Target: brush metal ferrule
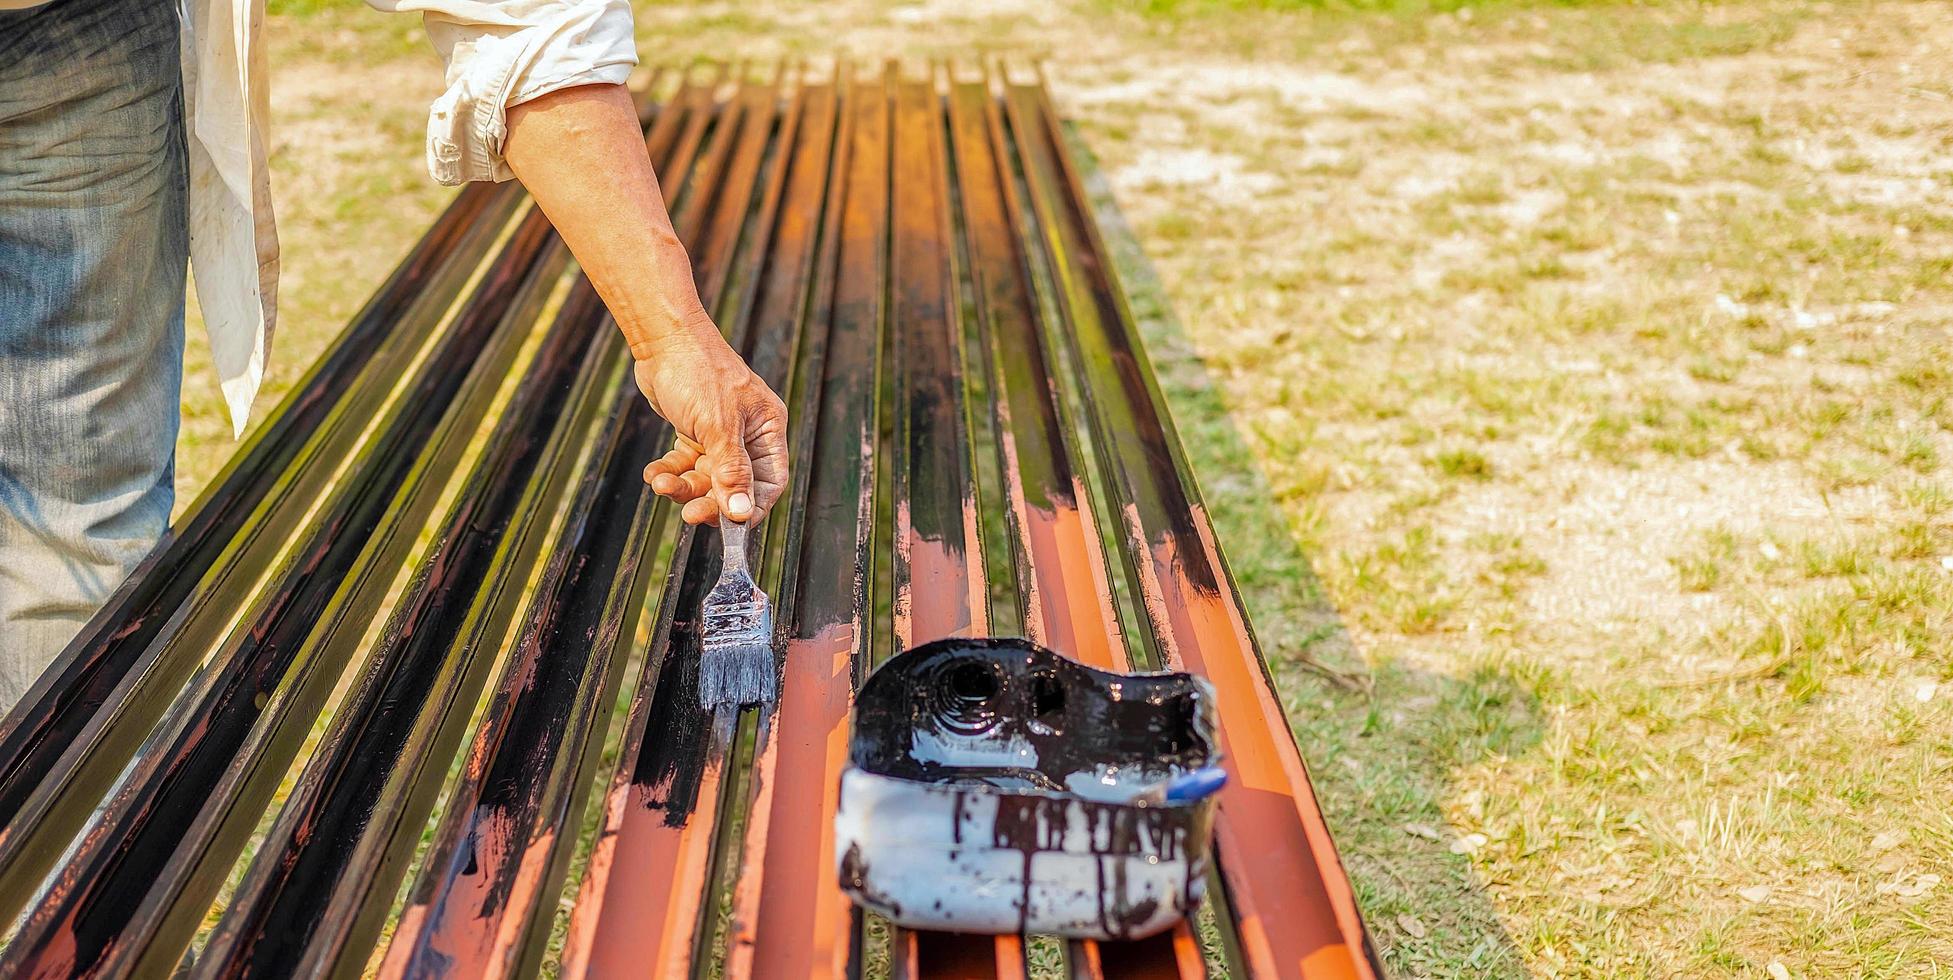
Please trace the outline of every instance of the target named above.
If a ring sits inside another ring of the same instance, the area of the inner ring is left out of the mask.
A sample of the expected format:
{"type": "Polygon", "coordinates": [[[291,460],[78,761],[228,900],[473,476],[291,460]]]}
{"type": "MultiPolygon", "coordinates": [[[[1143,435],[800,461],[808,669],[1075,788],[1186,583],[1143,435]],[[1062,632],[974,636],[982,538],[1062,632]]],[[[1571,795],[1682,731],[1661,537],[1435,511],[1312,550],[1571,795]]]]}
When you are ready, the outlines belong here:
{"type": "Polygon", "coordinates": [[[735,570],[750,577],[748,566],[747,548],[749,528],[745,523],[733,521],[721,514],[718,525],[721,536],[723,552],[722,563],[722,579],[725,574],[735,570]]]}
{"type": "Polygon", "coordinates": [[[722,567],[719,579],[704,601],[702,610],[704,646],[708,649],[747,644],[763,638],[770,639],[770,600],[758,587],[749,570],[747,553],[748,527],[721,516],[719,523],[723,550],[722,567]]]}

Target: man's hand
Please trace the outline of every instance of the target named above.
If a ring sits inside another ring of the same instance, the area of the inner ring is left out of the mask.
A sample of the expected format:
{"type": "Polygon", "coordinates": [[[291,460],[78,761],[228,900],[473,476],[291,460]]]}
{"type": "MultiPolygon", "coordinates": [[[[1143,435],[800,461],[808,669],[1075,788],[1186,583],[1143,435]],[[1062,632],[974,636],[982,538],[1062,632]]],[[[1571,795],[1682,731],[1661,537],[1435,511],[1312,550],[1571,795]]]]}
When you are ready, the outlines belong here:
{"type": "Polygon", "coordinates": [[[682,519],[691,524],[714,522],[722,512],[736,521],[755,521],[764,516],[783,492],[787,476],[786,411],[782,401],[723,340],[707,319],[635,362],[635,380],[654,409],[672,424],[678,435],[677,446],[645,469],[645,479],[656,492],[682,504],[682,519]]]}
{"type": "Polygon", "coordinates": [[[628,92],[619,85],[587,85],[554,91],[509,109],[504,158],[549,217],[614,316],[636,360],[636,382],[653,407],[676,428],[679,446],[644,470],[653,490],[683,504],[682,518],[693,525],[716,520],[721,512],[740,522],[762,517],[782,492],[787,478],[786,415],[783,403],[723,340],[697,296],[690,261],[670,222],[628,92]]]}

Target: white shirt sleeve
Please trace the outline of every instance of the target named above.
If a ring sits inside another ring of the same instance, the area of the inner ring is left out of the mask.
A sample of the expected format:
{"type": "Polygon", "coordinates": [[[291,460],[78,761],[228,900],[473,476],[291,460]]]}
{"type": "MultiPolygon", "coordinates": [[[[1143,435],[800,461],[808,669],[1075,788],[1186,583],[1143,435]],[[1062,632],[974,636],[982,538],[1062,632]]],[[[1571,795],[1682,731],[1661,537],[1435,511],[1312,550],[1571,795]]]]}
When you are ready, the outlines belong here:
{"type": "Polygon", "coordinates": [[[445,60],[447,89],[430,108],[426,153],[430,174],[443,185],[480,180],[502,181],[513,176],[503,157],[507,108],[557,90],[584,84],[625,82],[636,63],[632,12],[628,0],[366,0],[373,8],[395,12],[421,11],[430,40],[445,60]]]}
{"type": "Polygon", "coordinates": [[[186,4],[181,34],[189,182],[189,250],[194,283],[215,367],[236,437],[241,438],[263,378],[275,329],[279,258],[269,176],[269,108],[262,0],[200,0],[186,4]]]}

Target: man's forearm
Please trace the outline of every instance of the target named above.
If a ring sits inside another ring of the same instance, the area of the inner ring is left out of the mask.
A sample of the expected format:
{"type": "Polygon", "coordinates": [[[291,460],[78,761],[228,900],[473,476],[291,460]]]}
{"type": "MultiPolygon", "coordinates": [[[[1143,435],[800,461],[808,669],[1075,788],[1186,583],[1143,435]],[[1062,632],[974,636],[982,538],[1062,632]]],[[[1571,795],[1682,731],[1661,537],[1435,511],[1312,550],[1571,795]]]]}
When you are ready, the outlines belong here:
{"type": "Polygon", "coordinates": [[[645,469],[645,478],[655,491],[680,503],[685,521],[698,525],[727,517],[740,522],[762,517],[785,488],[788,470],[785,408],[780,399],[725,342],[700,303],[688,258],[672,227],[625,88],[614,85],[590,85],[559,91],[510,109],[504,157],[551,220],[616,318],[636,358],[632,375],[651,406],[672,425],[679,443],[645,469]]]}
{"type": "Polygon", "coordinates": [[[614,315],[636,358],[645,361],[672,344],[717,340],[717,332],[699,301],[686,251],[674,231],[648,157],[629,93],[620,85],[587,85],[553,92],[509,109],[504,158],[551,220],[614,315]]]}

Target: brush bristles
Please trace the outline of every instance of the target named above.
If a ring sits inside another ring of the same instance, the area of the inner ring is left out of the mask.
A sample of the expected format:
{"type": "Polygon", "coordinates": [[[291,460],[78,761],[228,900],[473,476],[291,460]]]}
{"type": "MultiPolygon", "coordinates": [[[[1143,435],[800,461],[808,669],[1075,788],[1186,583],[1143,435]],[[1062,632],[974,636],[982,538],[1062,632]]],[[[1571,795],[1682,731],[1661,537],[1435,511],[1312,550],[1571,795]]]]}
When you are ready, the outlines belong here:
{"type": "MultiPolygon", "coordinates": [[[[743,553],[736,542],[729,547],[720,578],[702,602],[700,621],[701,657],[698,693],[700,705],[708,711],[773,702],[776,696],[775,662],[772,649],[774,630],[770,599],[758,588],[745,565],[743,553]]],[[[744,541],[742,530],[726,541],[744,541]]]]}
{"type": "Polygon", "coordinates": [[[718,647],[708,653],[700,663],[700,705],[708,710],[771,702],[775,696],[776,679],[773,655],[769,645],[755,642],[718,647]]]}
{"type": "Polygon", "coordinates": [[[771,640],[773,631],[770,609],[762,604],[756,617],[748,618],[743,628],[729,635],[708,633],[700,663],[699,696],[701,706],[707,710],[773,702],[776,695],[776,672],[771,640]]]}

